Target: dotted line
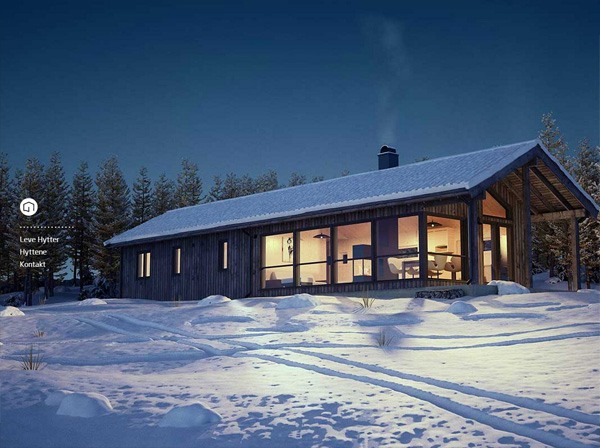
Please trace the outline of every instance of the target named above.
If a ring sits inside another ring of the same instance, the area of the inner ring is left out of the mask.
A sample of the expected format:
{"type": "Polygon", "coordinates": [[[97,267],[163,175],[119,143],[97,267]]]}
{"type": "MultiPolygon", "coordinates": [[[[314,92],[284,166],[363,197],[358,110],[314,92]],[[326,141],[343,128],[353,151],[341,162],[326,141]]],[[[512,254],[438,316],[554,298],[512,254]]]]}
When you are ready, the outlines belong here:
{"type": "Polygon", "coordinates": [[[19,226],[19,228],[24,229],[72,229],[76,227],[72,226],[19,226]]]}

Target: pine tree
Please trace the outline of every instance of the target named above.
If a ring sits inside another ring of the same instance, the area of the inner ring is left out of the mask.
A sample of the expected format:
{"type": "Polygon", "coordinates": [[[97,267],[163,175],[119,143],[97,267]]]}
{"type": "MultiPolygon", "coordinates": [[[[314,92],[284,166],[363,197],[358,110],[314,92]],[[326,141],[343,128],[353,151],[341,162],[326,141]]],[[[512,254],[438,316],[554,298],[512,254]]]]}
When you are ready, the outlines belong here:
{"type": "Polygon", "coordinates": [[[174,192],[175,188],[174,182],[166,177],[166,176],[163,172],[154,183],[154,193],[151,206],[152,217],[160,215],[175,208],[174,192]]]}
{"type": "Polygon", "coordinates": [[[253,190],[251,194],[269,191],[275,190],[279,188],[279,185],[277,173],[273,170],[269,170],[264,174],[258,176],[252,183],[252,190],[253,190]]]}
{"type": "MultiPolygon", "coordinates": [[[[27,159],[24,173],[19,170],[15,178],[18,183],[18,193],[17,202],[25,198],[33,198],[38,204],[38,212],[32,216],[26,216],[21,213],[17,213],[15,231],[10,238],[13,249],[18,254],[18,261],[31,262],[37,261],[41,262],[46,261],[44,257],[25,257],[19,253],[19,249],[46,249],[37,243],[21,244],[18,237],[22,235],[36,239],[40,236],[44,236],[47,232],[42,227],[47,223],[44,166],[35,158],[27,159]]],[[[33,291],[39,286],[39,282],[45,272],[40,268],[32,268],[19,269],[18,276],[24,279],[25,302],[30,307],[33,303],[33,291]]]]}
{"type": "Polygon", "coordinates": [[[97,199],[97,209],[95,221],[95,228],[97,237],[93,261],[93,266],[108,283],[112,295],[116,294],[119,274],[120,262],[119,251],[104,246],[104,242],[116,235],[122,233],[130,227],[130,212],[129,189],[115,157],[111,157],[103,163],[96,177],[97,199]]]}
{"type": "Polygon", "coordinates": [[[152,217],[152,205],[151,201],[152,197],[152,190],[151,181],[148,176],[148,172],[146,168],[142,167],[139,172],[138,178],[136,180],[133,185],[132,196],[132,225],[136,226],[146,221],[152,217]]]}
{"type": "Polygon", "coordinates": [[[288,182],[288,187],[292,187],[300,185],[306,184],[306,176],[300,174],[296,172],[292,172],[290,176],[290,178],[288,182]]]}
{"type": "Polygon", "coordinates": [[[16,263],[16,257],[9,236],[13,233],[16,219],[16,200],[13,182],[10,177],[10,171],[7,154],[0,152],[0,291],[5,290],[4,292],[11,290],[9,285],[11,276],[14,272],[16,263]]]}
{"type": "MultiPolygon", "coordinates": [[[[566,277],[572,283],[569,266],[571,260],[569,228],[568,221],[556,221],[554,222],[543,222],[535,224],[532,228],[533,233],[532,238],[534,264],[538,270],[549,269],[551,276],[566,277]]],[[[541,120],[543,127],[539,134],[539,138],[545,146],[568,171],[572,168],[572,162],[568,155],[568,147],[551,113],[543,115],[541,120]]]]}
{"type": "Polygon", "coordinates": [[[572,161],[568,154],[568,145],[564,139],[551,113],[543,114],[541,121],[543,127],[539,134],[539,138],[547,149],[549,150],[568,171],[571,171],[572,165],[572,161]]]}
{"type": "Polygon", "coordinates": [[[184,207],[199,204],[202,199],[202,183],[198,175],[198,166],[186,159],[183,159],[182,164],[181,171],[177,179],[177,187],[175,193],[175,203],[176,207],[184,207]]]}
{"type": "Polygon", "coordinates": [[[59,243],[54,245],[48,250],[48,254],[46,266],[46,272],[47,278],[45,284],[48,296],[54,296],[54,289],[55,275],[58,274],[60,279],[65,276],[61,272],[64,268],[68,258],[66,242],[68,233],[66,228],[67,224],[67,204],[69,191],[59,153],[55,151],[51,157],[49,165],[46,170],[45,175],[45,209],[46,225],[52,229],[51,234],[55,237],[59,237],[59,243]]]}
{"type": "Polygon", "coordinates": [[[248,175],[239,176],[233,173],[227,174],[224,180],[219,176],[215,176],[213,185],[208,195],[208,201],[215,201],[234,198],[267,191],[279,188],[277,173],[271,170],[263,174],[258,176],[254,179],[248,175]]]}
{"type": "MultiPolygon", "coordinates": [[[[596,203],[600,203],[600,147],[592,147],[586,138],[579,143],[579,150],[574,163],[574,171],[575,179],[584,190],[594,199],[596,203]]],[[[590,288],[592,282],[600,283],[600,223],[596,218],[587,217],[580,225],[580,254],[582,266],[585,266],[585,275],[586,287],[590,288]]]]}
{"type": "Polygon", "coordinates": [[[88,163],[82,162],[79,166],[73,178],[69,199],[70,204],[68,217],[70,226],[69,233],[68,248],[68,252],[73,264],[73,274],[74,282],[79,277],[80,295],[82,294],[84,283],[91,281],[91,272],[92,254],[95,243],[94,225],[95,205],[95,195],[93,181],[88,169],[88,163]]]}

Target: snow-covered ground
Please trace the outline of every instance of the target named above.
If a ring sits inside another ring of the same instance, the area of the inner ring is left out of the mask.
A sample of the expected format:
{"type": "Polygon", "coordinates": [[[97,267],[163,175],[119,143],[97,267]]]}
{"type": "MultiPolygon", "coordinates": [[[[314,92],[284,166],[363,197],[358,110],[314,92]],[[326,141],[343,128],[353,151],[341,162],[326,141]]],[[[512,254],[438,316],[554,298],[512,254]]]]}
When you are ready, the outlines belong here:
{"type": "Polygon", "coordinates": [[[449,312],[449,301],[421,299],[376,300],[371,308],[361,308],[359,299],[302,296],[277,307],[282,299],[215,300],[212,304],[198,307],[197,302],[176,304],[114,299],[88,307],[65,303],[23,309],[25,316],[0,317],[0,447],[15,447],[351,447],[398,446],[427,447],[569,447],[600,446],[600,293],[551,292],[461,299],[449,312]],[[21,370],[20,360],[30,350],[43,355],[44,367],[36,371],[21,370]]]}

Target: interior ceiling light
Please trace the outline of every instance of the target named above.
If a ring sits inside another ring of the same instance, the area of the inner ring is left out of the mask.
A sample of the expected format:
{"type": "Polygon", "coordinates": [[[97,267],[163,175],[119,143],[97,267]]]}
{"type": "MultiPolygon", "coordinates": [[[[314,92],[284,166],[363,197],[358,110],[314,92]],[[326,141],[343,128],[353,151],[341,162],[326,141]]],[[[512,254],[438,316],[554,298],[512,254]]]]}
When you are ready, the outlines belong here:
{"type": "Polygon", "coordinates": [[[431,221],[427,223],[427,227],[432,228],[437,228],[442,227],[442,224],[438,222],[434,221],[431,221]]]}
{"type": "Polygon", "coordinates": [[[329,239],[330,237],[330,236],[325,234],[321,232],[313,237],[313,238],[320,239],[329,239]]]}

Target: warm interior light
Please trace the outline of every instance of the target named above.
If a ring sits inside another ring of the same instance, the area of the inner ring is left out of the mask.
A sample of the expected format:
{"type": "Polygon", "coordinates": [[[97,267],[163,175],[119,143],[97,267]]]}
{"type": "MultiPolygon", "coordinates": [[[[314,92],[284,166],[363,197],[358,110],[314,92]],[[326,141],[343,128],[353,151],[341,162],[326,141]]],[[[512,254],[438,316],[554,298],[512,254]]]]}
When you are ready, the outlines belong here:
{"type": "Polygon", "coordinates": [[[427,223],[427,226],[433,228],[437,228],[442,227],[442,224],[438,222],[434,221],[431,221],[427,223]]]}
{"type": "Polygon", "coordinates": [[[330,236],[323,233],[320,233],[316,235],[312,238],[321,239],[329,239],[330,237],[330,236]]]}

